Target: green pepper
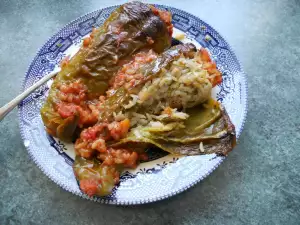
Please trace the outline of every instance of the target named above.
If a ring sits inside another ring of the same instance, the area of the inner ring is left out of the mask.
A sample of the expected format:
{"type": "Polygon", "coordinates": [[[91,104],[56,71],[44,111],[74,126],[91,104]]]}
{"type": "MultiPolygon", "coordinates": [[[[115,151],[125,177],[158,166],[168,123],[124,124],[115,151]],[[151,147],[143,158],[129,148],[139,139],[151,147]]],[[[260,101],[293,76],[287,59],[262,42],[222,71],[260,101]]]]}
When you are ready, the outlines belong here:
{"type": "Polygon", "coordinates": [[[63,119],[57,111],[57,106],[61,101],[58,96],[60,91],[59,86],[63,84],[68,84],[80,80],[87,88],[89,98],[88,101],[94,100],[105,93],[109,87],[108,82],[116,73],[122,65],[132,58],[132,55],[144,49],[152,49],[159,53],[170,47],[171,43],[170,21],[163,20],[149,5],[138,2],[131,2],[123,5],[114,11],[101,27],[92,32],[91,37],[89,37],[88,46],[82,46],[77,54],[73,57],[62,68],[61,72],[59,72],[51,87],[48,97],[41,110],[41,115],[48,132],[52,135],[64,140],[70,141],[78,122],[78,117],[73,115],[63,119]]]}
{"type": "Polygon", "coordinates": [[[97,159],[93,159],[89,160],[76,156],[73,166],[74,173],[77,180],[82,191],[88,195],[91,196],[95,195],[100,196],[105,196],[111,193],[111,192],[114,187],[116,182],[119,178],[119,174],[117,170],[114,166],[106,166],[101,164],[97,159]]]}
{"type": "Polygon", "coordinates": [[[159,148],[170,153],[178,155],[195,155],[215,153],[219,155],[227,155],[232,150],[236,143],[235,129],[225,109],[219,105],[209,105],[205,107],[199,106],[187,110],[187,112],[185,112],[191,116],[184,122],[184,127],[180,126],[174,126],[174,129],[166,132],[163,126],[160,133],[157,129],[153,132],[146,126],[140,126],[132,129],[128,136],[118,142],[111,143],[111,147],[117,148],[129,145],[133,146],[137,144],[145,143],[154,145],[159,148]]]}
{"type": "MultiPolygon", "coordinates": [[[[137,74],[142,74],[145,78],[136,82],[135,82],[133,86],[127,89],[123,86],[114,91],[116,92],[109,97],[102,106],[99,116],[99,121],[107,121],[111,120],[113,113],[117,113],[122,110],[124,105],[128,104],[131,99],[130,94],[135,94],[139,92],[147,81],[151,80],[157,76],[163,68],[166,68],[173,61],[180,57],[181,54],[187,55],[187,56],[196,52],[196,48],[193,44],[189,43],[188,44],[178,45],[172,47],[164,52],[155,60],[148,64],[143,65],[138,69],[137,74]]],[[[133,108],[128,111],[147,110],[145,109],[141,109],[133,108]]]]}

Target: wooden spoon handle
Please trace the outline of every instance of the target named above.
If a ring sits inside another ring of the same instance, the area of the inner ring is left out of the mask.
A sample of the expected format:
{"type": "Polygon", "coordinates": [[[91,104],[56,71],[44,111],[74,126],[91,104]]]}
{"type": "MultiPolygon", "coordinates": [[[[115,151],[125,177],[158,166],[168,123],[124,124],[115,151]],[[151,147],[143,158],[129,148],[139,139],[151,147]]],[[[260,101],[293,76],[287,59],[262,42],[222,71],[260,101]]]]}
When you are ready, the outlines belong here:
{"type": "Polygon", "coordinates": [[[53,77],[60,71],[56,70],[45,76],[22,93],[16,97],[8,103],[2,107],[0,109],[0,121],[12,110],[24,99],[35,90],[46,82],[53,77]]]}

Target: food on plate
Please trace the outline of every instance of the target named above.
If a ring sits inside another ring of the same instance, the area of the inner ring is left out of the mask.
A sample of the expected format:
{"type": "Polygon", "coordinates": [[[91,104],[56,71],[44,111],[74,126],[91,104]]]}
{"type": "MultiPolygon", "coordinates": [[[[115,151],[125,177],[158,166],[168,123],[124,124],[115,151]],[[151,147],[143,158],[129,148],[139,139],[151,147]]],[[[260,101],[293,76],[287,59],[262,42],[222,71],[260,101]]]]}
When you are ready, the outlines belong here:
{"type": "MultiPolygon", "coordinates": [[[[159,55],[151,51],[136,54],[132,61],[122,66],[111,83],[111,87],[107,92],[98,108],[99,115],[97,124],[83,130],[75,144],[75,150],[76,154],[75,165],[84,159],[91,160],[95,158],[99,161],[93,161],[93,168],[109,167],[115,172],[110,174],[110,180],[118,181],[118,176],[124,168],[135,168],[139,161],[148,158],[144,150],[151,145],[173,154],[182,155],[198,155],[215,153],[221,155],[227,155],[235,145],[235,130],[224,108],[217,102],[211,98],[211,91],[214,86],[221,82],[221,74],[216,68],[215,63],[208,58],[206,49],[198,50],[193,44],[189,43],[172,47],[159,55]]],[[[102,186],[100,172],[88,173],[81,170],[86,176],[81,176],[76,166],[75,173],[82,190],[90,195],[98,195],[107,191],[107,186],[102,186]],[[91,189],[87,188],[86,183],[95,185],[91,189]]]]}
{"type": "Polygon", "coordinates": [[[197,49],[192,43],[181,44],[171,47],[172,26],[170,13],[159,10],[152,6],[137,2],[125,4],[112,13],[103,26],[92,33],[90,38],[83,41],[83,46],[77,54],[68,62],[62,64],[62,70],[55,80],[51,88],[49,96],[41,111],[42,117],[48,133],[63,140],[76,139],[74,147],[76,156],[73,169],[80,188],[84,193],[90,196],[105,196],[110,194],[115,186],[119,181],[120,175],[124,169],[134,169],[142,161],[147,161],[147,148],[154,146],[172,154],[185,156],[209,154],[226,155],[232,150],[236,143],[235,129],[224,107],[211,97],[212,89],[222,82],[222,75],[206,48],[197,49]]]}
{"type": "MultiPolygon", "coordinates": [[[[112,88],[108,90],[106,99],[100,107],[100,111],[99,120],[109,121],[109,120],[113,119],[113,114],[119,114],[122,110],[135,112],[149,110],[157,111],[161,110],[161,105],[156,105],[161,103],[159,98],[166,92],[169,96],[165,96],[165,100],[170,101],[168,104],[174,105],[182,103],[176,103],[177,96],[170,96],[175,94],[170,91],[165,89],[175,89],[173,83],[176,83],[175,76],[170,75],[171,72],[167,70],[170,64],[181,56],[185,58],[195,54],[197,48],[192,44],[187,44],[183,45],[177,45],[167,50],[158,56],[151,51],[142,55],[139,54],[133,61],[123,66],[116,76],[112,88]],[[155,105],[157,107],[148,107],[151,105],[155,105]]],[[[172,72],[176,72],[177,67],[172,72]]],[[[178,74],[181,73],[178,68],[178,74]]],[[[207,95],[211,94],[207,91],[207,95]]]]}
{"type": "Polygon", "coordinates": [[[149,122],[146,126],[139,126],[131,130],[126,137],[118,142],[111,145],[114,148],[124,147],[130,145],[133,150],[135,145],[139,146],[141,143],[154,145],[159,148],[172,154],[183,155],[198,155],[215,153],[219,155],[227,155],[232,150],[236,143],[235,130],[225,109],[217,102],[211,99],[203,106],[198,106],[193,108],[187,109],[185,113],[178,112],[174,109],[168,108],[172,113],[167,113],[163,112],[162,116],[155,117],[159,120],[149,122]]]}
{"type": "Polygon", "coordinates": [[[171,16],[169,12],[159,10],[152,6],[138,2],[131,2],[121,6],[112,13],[102,26],[98,28],[94,28],[90,36],[84,39],[83,44],[78,53],[70,59],[65,59],[61,64],[61,72],[57,75],[55,80],[51,87],[49,95],[41,110],[42,118],[48,133],[61,139],[70,141],[76,129],[94,125],[97,121],[97,113],[94,109],[99,101],[99,97],[105,93],[109,87],[109,82],[115,75],[119,68],[127,62],[131,60],[133,54],[151,49],[156,53],[160,53],[171,45],[171,41],[172,31],[171,16]]]}
{"type": "Polygon", "coordinates": [[[114,167],[108,166],[102,164],[96,159],[87,159],[77,156],[75,162],[73,166],[74,172],[76,176],[80,181],[80,187],[83,192],[91,196],[94,195],[104,196],[110,194],[115,185],[118,181],[119,177],[119,173],[114,167]]]}

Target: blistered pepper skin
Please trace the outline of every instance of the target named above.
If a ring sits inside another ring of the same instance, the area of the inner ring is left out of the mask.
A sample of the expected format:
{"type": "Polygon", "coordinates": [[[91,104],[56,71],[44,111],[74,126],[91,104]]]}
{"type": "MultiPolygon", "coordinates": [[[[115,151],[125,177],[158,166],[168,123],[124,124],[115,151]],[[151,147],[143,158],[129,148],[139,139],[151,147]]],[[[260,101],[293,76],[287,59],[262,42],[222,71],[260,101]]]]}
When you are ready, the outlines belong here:
{"type": "Polygon", "coordinates": [[[90,37],[84,41],[84,45],[80,49],[71,59],[64,62],[61,72],[57,75],[51,87],[48,97],[41,110],[41,115],[48,133],[65,141],[70,141],[77,126],[78,120],[77,115],[74,114],[67,118],[63,118],[57,111],[57,105],[62,101],[58,96],[60,91],[59,88],[62,84],[68,84],[79,81],[87,87],[86,101],[94,100],[105,93],[109,86],[109,81],[115,74],[122,65],[130,60],[133,54],[144,49],[152,49],[158,53],[162,52],[171,45],[170,23],[165,21],[159,16],[154,13],[152,7],[146,4],[139,2],[131,2],[123,5],[114,11],[101,27],[94,29],[90,37]]]}

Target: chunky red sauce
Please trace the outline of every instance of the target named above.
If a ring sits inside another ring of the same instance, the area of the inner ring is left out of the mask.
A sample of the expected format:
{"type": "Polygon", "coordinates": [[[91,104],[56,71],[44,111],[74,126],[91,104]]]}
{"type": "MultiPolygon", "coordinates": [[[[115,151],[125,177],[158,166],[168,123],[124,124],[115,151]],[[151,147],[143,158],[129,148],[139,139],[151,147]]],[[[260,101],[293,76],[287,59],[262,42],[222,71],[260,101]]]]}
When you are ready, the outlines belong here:
{"type": "Polygon", "coordinates": [[[143,75],[139,72],[139,68],[146,64],[150,63],[156,59],[157,55],[154,51],[150,50],[148,50],[150,51],[137,53],[134,57],[132,61],[126,64],[119,70],[117,74],[110,82],[110,84],[114,90],[124,85],[126,86],[124,87],[129,87],[133,86],[136,82],[145,79],[143,75]]]}

